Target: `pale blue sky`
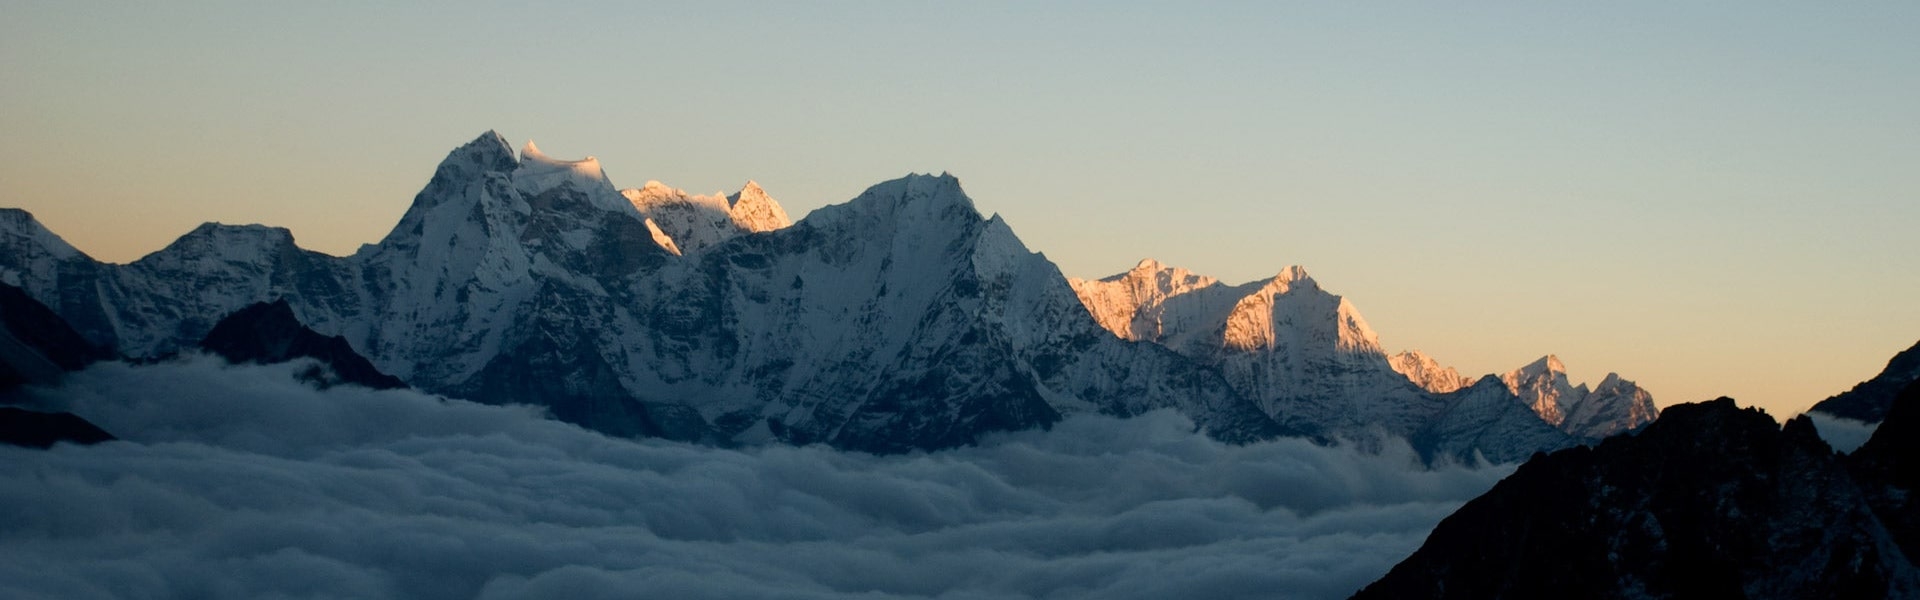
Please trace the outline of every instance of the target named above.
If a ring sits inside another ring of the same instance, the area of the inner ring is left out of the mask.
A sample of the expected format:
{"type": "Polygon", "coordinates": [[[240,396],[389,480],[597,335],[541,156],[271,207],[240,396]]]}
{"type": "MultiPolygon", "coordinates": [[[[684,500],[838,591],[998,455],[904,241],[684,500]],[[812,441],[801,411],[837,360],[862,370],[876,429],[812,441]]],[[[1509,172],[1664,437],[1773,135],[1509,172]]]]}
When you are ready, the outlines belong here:
{"type": "Polygon", "coordinates": [[[1920,337],[1920,61],[1920,4],[1610,3],[1603,5],[1389,3],[1376,5],[912,3],[437,4],[337,3],[143,3],[120,6],[4,0],[0,15],[0,205],[24,207],[88,253],[128,262],[206,220],[289,226],[304,246],[340,255],[385,233],[446,151],[490,128],[563,158],[596,154],[618,186],[635,187],[652,178],[693,191],[731,190],[755,178],[797,216],[909,171],[956,173],[984,212],[1004,214],[1024,240],[1075,277],[1111,275],[1148,256],[1238,283],[1302,263],[1327,287],[1355,301],[1391,349],[1418,347],[1470,374],[1508,370],[1550,351],[1591,382],[1613,369],[1651,389],[1663,405],[1727,394],[1783,415],[1874,374],[1889,356],[1920,337]]]}

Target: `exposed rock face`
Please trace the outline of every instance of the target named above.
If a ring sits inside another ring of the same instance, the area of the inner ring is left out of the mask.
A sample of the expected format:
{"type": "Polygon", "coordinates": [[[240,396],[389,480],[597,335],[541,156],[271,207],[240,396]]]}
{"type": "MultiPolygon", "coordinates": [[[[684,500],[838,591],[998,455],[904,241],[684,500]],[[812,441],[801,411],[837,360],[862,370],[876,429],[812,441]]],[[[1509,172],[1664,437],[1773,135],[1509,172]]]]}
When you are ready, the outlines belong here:
{"type": "Polygon", "coordinates": [[[1609,438],[1595,447],[1577,447],[1533,458],[1505,480],[1443,521],[1421,549],[1355,598],[1889,598],[1920,594],[1920,574],[1878,514],[1906,508],[1870,502],[1886,484],[1880,475],[1857,479],[1816,435],[1810,421],[1800,416],[1781,428],[1766,414],[1722,400],[1669,407],[1656,422],[1634,435],[1609,438]]]}
{"type": "Polygon", "coordinates": [[[406,387],[405,383],[395,377],[382,373],[366,359],[355,352],[343,337],[320,335],[301,324],[290,305],[284,299],[268,303],[258,303],[241,309],[219,322],[198,346],[233,363],[271,364],[303,358],[315,358],[325,369],[306,374],[306,378],[324,386],[346,383],[377,389],[394,389],[406,387]]]}
{"type": "Polygon", "coordinates": [[[1810,410],[1832,416],[1870,423],[1878,423],[1884,419],[1898,394],[1915,381],[1920,381],[1920,342],[1915,345],[1895,355],[1881,373],[1843,393],[1833,396],[1814,405],[1810,410]]]}

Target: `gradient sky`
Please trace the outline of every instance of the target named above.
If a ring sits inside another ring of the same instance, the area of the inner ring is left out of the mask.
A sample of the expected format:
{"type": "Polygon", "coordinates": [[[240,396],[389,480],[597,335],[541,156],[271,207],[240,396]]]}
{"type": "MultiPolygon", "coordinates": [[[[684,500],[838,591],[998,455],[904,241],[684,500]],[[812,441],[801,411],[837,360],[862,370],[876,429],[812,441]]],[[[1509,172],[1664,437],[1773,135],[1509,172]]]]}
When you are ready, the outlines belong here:
{"type": "Polygon", "coordinates": [[[1108,276],[1148,256],[1234,282],[1264,278],[1294,263],[1358,305],[1390,349],[1419,348],[1470,374],[1504,371],[1556,352],[1580,381],[1617,371],[1649,388],[1662,405],[1728,395],[1783,416],[1870,376],[1920,335],[1920,72],[1920,3],[1617,3],[1589,5],[1388,3],[1356,5],[1077,3],[597,3],[130,3],[126,6],[5,0],[0,15],[0,206],[20,206],[97,259],[129,262],[205,221],[289,226],[304,247],[341,255],[386,233],[447,151],[491,128],[563,159],[595,154],[621,188],[655,179],[699,193],[734,189],[755,178],[797,216],[908,172],[954,172],[984,213],[1002,213],[1026,242],[1076,277],[1108,276]]]}

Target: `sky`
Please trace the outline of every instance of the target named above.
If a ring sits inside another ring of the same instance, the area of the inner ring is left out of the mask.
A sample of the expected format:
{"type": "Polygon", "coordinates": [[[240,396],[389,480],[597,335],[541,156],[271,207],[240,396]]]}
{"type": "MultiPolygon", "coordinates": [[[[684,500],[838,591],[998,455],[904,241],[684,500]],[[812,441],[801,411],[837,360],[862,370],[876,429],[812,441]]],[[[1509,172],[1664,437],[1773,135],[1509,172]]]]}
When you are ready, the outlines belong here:
{"type": "Polygon", "coordinates": [[[1616,371],[1648,388],[1662,405],[1726,395],[1786,416],[1876,373],[1890,356],[1920,340],[1920,256],[1909,243],[1920,205],[1920,4],[1614,3],[1598,6],[1545,3],[1294,5],[1283,3],[614,3],[84,3],[8,0],[0,31],[0,205],[25,208],[80,249],[105,261],[130,262],[205,221],[283,225],[307,248],[344,255],[386,233],[447,151],[491,129],[562,159],[595,155],[620,188],[655,180],[695,192],[732,191],[753,178],[797,216],[908,172],[953,172],[984,213],[998,213],[1070,277],[1110,276],[1148,256],[1237,284],[1303,264],[1325,288],[1354,300],[1390,350],[1419,348],[1468,374],[1503,372],[1553,352],[1579,382],[1616,371]]]}
{"type": "Polygon", "coordinates": [[[350,385],[317,390],[296,378],[312,361],[243,367],[192,355],[160,364],[101,363],[69,377],[61,387],[32,390],[35,405],[70,410],[120,437],[122,441],[39,450],[0,444],[0,596],[12,598],[628,598],[638,589],[653,597],[822,599],[1227,598],[1345,598],[1410,554],[1441,519],[1515,469],[1513,465],[1424,465],[1402,440],[1371,453],[1290,438],[1240,445],[1217,442],[1169,409],[1125,419],[1079,414],[1047,430],[995,434],[973,447],[892,457],[777,444],[735,451],[666,441],[611,438],[550,419],[528,406],[488,406],[401,390],[375,391],[350,385]]]}

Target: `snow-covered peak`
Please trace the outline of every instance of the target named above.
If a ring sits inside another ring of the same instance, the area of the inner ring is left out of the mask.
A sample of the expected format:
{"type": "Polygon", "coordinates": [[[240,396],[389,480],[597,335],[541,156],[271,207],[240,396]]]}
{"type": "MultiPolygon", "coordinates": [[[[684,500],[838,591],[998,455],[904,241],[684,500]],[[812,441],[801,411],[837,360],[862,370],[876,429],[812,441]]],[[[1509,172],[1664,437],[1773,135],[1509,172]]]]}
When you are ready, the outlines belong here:
{"type": "Polygon", "coordinates": [[[1131,269],[1126,273],[1115,277],[1127,277],[1135,274],[1148,273],[1155,273],[1167,269],[1167,267],[1154,258],[1149,257],[1142,259],[1131,269]]]}
{"type": "Polygon", "coordinates": [[[450,163],[461,163],[489,170],[509,171],[517,165],[512,145],[502,136],[494,130],[488,130],[473,140],[451,151],[442,163],[443,167],[450,163]]]}
{"type": "Polygon", "coordinates": [[[1570,385],[1563,363],[1556,356],[1548,355],[1500,376],[1501,380],[1518,399],[1529,406],[1544,420],[1575,436],[1596,439],[1638,427],[1652,421],[1658,415],[1650,394],[1633,382],[1610,372],[1597,387],[1590,390],[1586,384],[1570,385]]]}
{"type": "Polygon", "coordinates": [[[985,220],[962,189],[958,178],[946,173],[935,175],[917,173],[871,186],[858,197],[842,206],[849,210],[873,214],[886,214],[901,218],[930,217],[941,219],[959,217],[974,221],[985,220]]]}
{"type": "Polygon", "coordinates": [[[1610,372],[1599,385],[1572,407],[1562,428],[1572,434],[1590,438],[1602,438],[1642,426],[1653,421],[1659,415],[1650,393],[1633,382],[1610,372]]]}
{"type": "Polygon", "coordinates": [[[676,254],[698,251],[743,234],[777,230],[791,225],[784,210],[756,184],[750,183],[741,192],[731,195],[712,194],[708,195],[690,194],[657,181],[648,181],[642,188],[621,190],[620,194],[642,215],[659,234],[655,236],[656,243],[676,254]],[[661,242],[662,236],[671,240],[671,244],[661,242]]]}
{"type": "Polygon", "coordinates": [[[1197,275],[1183,268],[1171,267],[1151,258],[1144,258],[1129,271],[1098,280],[1069,279],[1070,285],[1101,326],[1121,338],[1137,341],[1162,341],[1165,334],[1206,328],[1166,322],[1169,318],[1178,321],[1185,317],[1211,314],[1213,318],[1221,318],[1231,306],[1232,299],[1227,299],[1211,309],[1177,311],[1170,316],[1163,306],[1169,299],[1218,284],[1214,278],[1197,275]]]}
{"type": "Polygon", "coordinates": [[[1561,425],[1568,409],[1586,395],[1584,389],[1577,390],[1568,381],[1563,364],[1554,355],[1547,355],[1522,367],[1501,375],[1501,379],[1512,393],[1529,406],[1546,421],[1557,426],[1561,425]]]}
{"type": "Polygon", "coordinates": [[[1564,365],[1556,355],[1548,354],[1521,368],[1517,371],[1529,377],[1535,377],[1546,374],[1557,373],[1564,376],[1566,370],[1564,365]]]}
{"type": "Polygon", "coordinates": [[[1227,320],[1224,338],[1225,348],[1242,351],[1278,348],[1296,343],[1317,344],[1331,341],[1335,350],[1352,353],[1384,354],[1374,333],[1353,305],[1344,298],[1321,290],[1302,268],[1296,266],[1283,270],[1275,277],[1264,282],[1258,291],[1241,299],[1227,320]],[[1283,336],[1301,338],[1298,342],[1281,338],[1283,336]]]}
{"type": "Polygon", "coordinates": [[[759,232],[781,229],[790,226],[792,222],[784,208],[769,195],[757,182],[749,180],[738,193],[727,196],[729,214],[736,225],[748,231],[759,232]]]}
{"type": "Polygon", "coordinates": [[[541,152],[531,139],[522,149],[519,164],[512,174],[515,188],[530,197],[564,186],[569,186],[578,191],[585,193],[589,201],[600,208],[617,210],[624,204],[617,201],[619,197],[596,158],[592,156],[572,161],[554,159],[541,152]]]}
{"type": "Polygon", "coordinates": [[[43,226],[28,211],[11,208],[0,208],[0,256],[5,258],[6,266],[0,266],[0,282],[19,287],[39,297],[49,297],[60,288],[60,264],[76,260],[87,261],[91,259],[43,226]]]}
{"type": "Polygon", "coordinates": [[[1627,381],[1619,377],[1617,373],[1609,372],[1600,384],[1594,388],[1595,393],[1620,387],[1623,385],[1634,385],[1633,382],[1627,381]]]}
{"type": "Polygon", "coordinates": [[[1317,283],[1310,276],[1304,266],[1298,265],[1291,265],[1281,270],[1275,277],[1271,280],[1276,283],[1282,283],[1294,285],[1312,285],[1317,287],[1317,283]]]}
{"type": "Polygon", "coordinates": [[[54,259],[63,260],[81,257],[82,253],[46,228],[28,211],[16,208],[0,208],[0,247],[11,253],[21,253],[31,251],[44,253],[54,259]]]}
{"type": "Polygon", "coordinates": [[[680,188],[674,188],[656,180],[649,180],[642,187],[620,190],[621,194],[638,210],[645,214],[648,210],[675,204],[693,204],[717,214],[725,214],[727,207],[726,198],[716,195],[706,195],[690,194],[680,188]]]}
{"type": "Polygon", "coordinates": [[[186,260],[191,261],[205,261],[209,260],[246,263],[265,263],[276,253],[297,247],[290,231],[282,227],[271,227],[257,224],[233,225],[208,222],[197,227],[160,250],[139,259],[135,264],[186,260]]]}
{"type": "Polygon", "coordinates": [[[1472,384],[1472,380],[1462,376],[1455,368],[1442,366],[1435,359],[1416,349],[1401,352],[1389,358],[1389,363],[1393,370],[1405,376],[1414,384],[1430,392],[1437,393],[1449,393],[1472,384]]]}

